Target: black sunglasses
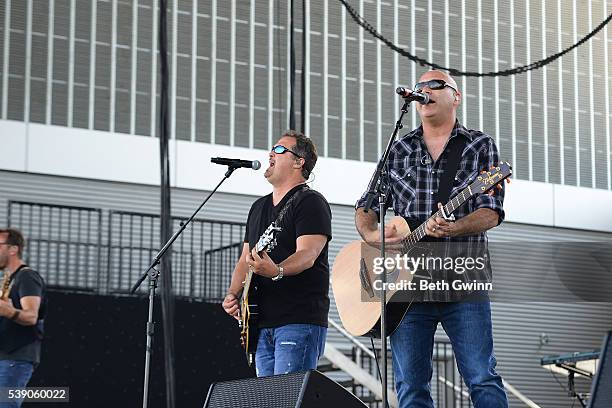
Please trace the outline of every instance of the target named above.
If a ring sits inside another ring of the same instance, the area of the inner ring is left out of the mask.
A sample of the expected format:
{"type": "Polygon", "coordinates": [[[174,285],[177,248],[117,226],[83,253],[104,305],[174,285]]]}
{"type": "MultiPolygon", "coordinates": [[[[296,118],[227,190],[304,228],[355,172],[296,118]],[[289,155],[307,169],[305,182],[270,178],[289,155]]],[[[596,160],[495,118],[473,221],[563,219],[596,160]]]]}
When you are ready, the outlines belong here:
{"type": "Polygon", "coordinates": [[[291,150],[282,145],[276,145],[270,150],[277,154],[284,154],[285,152],[289,152],[293,154],[299,158],[302,158],[302,156],[291,150]]]}
{"type": "Polygon", "coordinates": [[[420,92],[426,87],[432,90],[439,90],[447,87],[451,89],[456,93],[459,92],[455,88],[447,83],[443,80],[439,79],[432,79],[432,80],[416,83],[413,90],[416,92],[420,92]]]}

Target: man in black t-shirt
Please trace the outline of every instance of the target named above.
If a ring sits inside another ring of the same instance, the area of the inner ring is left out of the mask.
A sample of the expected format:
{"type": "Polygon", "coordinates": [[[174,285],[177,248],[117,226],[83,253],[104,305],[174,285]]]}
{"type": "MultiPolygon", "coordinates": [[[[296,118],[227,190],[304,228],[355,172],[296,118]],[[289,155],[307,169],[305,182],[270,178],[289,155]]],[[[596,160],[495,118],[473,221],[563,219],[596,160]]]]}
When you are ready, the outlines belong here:
{"type": "MultiPolygon", "coordinates": [[[[22,388],[26,386],[36,365],[40,362],[41,341],[43,329],[43,318],[45,313],[44,290],[44,281],[38,273],[27,266],[22,260],[22,255],[25,245],[25,241],[20,231],[12,228],[0,229],[0,269],[4,270],[4,274],[0,297],[0,388],[22,388]]],[[[0,407],[17,407],[21,406],[21,401],[16,400],[8,403],[0,403],[0,407]]]]}
{"type": "Polygon", "coordinates": [[[233,272],[231,283],[223,303],[224,311],[239,319],[239,298],[243,289],[243,283],[249,268],[254,272],[254,279],[251,285],[251,296],[256,296],[258,308],[258,337],[255,363],[258,377],[314,369],[323,351],[326,337],[329,302],[328,294],[329,282],[328,243],[331,238],[331,211],[328,203],[321,194],[307,187],[305,183],[313,169],[317,159],[316,148],[310,139],[299,133],[290,130],[283,135],[269,153],[269,166],[264,175],[273,187],[272,193],[257,200],[250,209],[242,254],[233,272]],[[258,253],[253,249],[261,236],[269,225],[276,220],[281,212],[285,212],[279,221],[282,230],[276,235],[276,246],[269,252],[258,253]]]}

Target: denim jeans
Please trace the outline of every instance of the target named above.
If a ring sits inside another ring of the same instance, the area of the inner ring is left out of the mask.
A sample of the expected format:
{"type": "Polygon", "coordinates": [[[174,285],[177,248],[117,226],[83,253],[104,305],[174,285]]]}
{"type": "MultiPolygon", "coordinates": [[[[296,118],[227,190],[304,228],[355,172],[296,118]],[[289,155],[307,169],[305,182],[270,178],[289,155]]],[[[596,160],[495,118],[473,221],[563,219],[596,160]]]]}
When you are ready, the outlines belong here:
{"type": "Polygon", "coordinates": [[[256,353],[256,371],[258,377],[304,371],[316,368],[318,359],[323,354],[326,337],[327,327],[309,324],[290,324],[284,326],[260,329],[256,353]]]}
{"type": "Polygon", "coordinates": [[[431,395],[430,382],[433,374],[432,361],[434,338],[438,322],[441,323],[451,342],[459,371],[468,388],[474,408],[508,408],[508,402],[501,378],[495,371],[496,362],[493,346],[490,302],[488,300],[480,302],[429,303],[416,303],[412,305],[398,328],[391,337],[391,345],[397,394],[402,408],[433,408],[434,404],[431,395]]]}
{"type": "MultiPolygon", "coordinates": [[[[0,360],[0,387],[21,388],[25,387],[30,379],[33,371],[33,364],[30,362],[10,360],[0,360]]],[[[9,402],[0,402],[0,408],[20,408],[22,401],[20,400],[9,402]]]]}

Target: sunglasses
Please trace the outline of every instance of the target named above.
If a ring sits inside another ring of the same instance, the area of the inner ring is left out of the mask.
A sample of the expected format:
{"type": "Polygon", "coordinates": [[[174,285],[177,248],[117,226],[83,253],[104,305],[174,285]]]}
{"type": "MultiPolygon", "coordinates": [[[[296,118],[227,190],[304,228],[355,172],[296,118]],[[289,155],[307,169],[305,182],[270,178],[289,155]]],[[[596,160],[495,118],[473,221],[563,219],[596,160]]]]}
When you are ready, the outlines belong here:
{"type": "Polygon", "coordinates": [[[426,87],[432,90],[439,90],[447,87],[451,89],[456,93],[459,92],[454,87],[448,84],[444,80],[438,79],[432,79],[432,80],[416,83],[413,90],[416,92],[420,92],[426,87]]]}
{"type": "Polygon", "coordinates": [[[293,154],[299,158],[302,158],[302,156],[291,150],[282,145],[276,145],[270,150],[273,152],[277,154],[284,154],[285,152],[289,152],[293,154]]]}

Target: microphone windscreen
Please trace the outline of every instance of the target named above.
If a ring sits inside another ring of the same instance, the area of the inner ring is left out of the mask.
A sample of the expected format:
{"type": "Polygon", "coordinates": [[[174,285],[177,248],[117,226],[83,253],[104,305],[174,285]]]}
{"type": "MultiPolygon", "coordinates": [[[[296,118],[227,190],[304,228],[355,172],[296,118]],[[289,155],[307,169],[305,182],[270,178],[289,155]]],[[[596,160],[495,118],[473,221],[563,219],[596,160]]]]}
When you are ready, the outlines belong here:
{"type": "Polygon", "coordinates": [[[261,163],[257,160],[254,160],[252,163],[252,169],[257,170],[261,167],[261,163]]]}

